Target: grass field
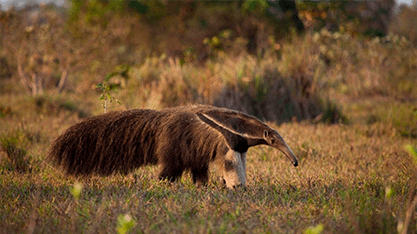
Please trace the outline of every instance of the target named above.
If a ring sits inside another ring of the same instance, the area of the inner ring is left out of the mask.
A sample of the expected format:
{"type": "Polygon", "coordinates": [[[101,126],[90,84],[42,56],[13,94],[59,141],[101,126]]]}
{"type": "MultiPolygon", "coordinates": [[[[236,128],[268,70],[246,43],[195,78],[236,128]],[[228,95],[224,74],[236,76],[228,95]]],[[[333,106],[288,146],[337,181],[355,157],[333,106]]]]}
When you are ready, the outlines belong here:
{"type": "Polygon", "coordinates": [[[347,106],[357,111],[351,113],[351,123],[334,125],[290,122],[277,126],[271,123],[281,134],[299,158],[301,164],[295,169],[283,154],[274,149],[262,146],[251,148],[248,153],[247,188],[234,190],[225,189],[214,171],[210,174],[210,182],[206,188],[195,188],[188,173],[178,182],[170,184],[156,179],[158,167],[141,168],[128,176],[117,175],[101,178],[78,179],[66,175],[42,161],[52,139],[77,120],[79,112],[65,109],[58,111],[51,107],[30,109],[31,98],[12,98],[3,95],[2,103],[21,103],[10,114],[1,119],[2,145],[11,145],[13,152],[29,162],[12,162],[7,160],[6,151],[2,151],[2,166],[0,170],[0,233],[34,233],[113,233],[124,218],[131,218],[132,233],[325,233],[395,233],[405,227],[411,234],[417,231],[417,219],[412,202],[416,194],[417,163],[405,149],[406,145],[416,145],[415,138],[403,136],[396,127],[381,120],[362,123],[356,119],[375,119],[376,113],[367,111],[366,104],[347,106]],[[79,196],[73,188],[77,184],[82,186],[79,196]]]}

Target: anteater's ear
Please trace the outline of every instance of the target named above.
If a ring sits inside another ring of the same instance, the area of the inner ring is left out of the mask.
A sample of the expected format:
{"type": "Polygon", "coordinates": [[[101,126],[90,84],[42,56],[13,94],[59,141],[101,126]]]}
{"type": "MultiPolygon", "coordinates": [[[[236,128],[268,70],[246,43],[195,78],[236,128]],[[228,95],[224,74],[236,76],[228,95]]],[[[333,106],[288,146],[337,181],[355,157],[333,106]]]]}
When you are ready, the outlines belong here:
{"type": "Polygon", "coordinates": [[[264,130],[263,135],[264,139],[267,139],[268,135],[269,137],[269,132],[266,130],[264,130]]]}

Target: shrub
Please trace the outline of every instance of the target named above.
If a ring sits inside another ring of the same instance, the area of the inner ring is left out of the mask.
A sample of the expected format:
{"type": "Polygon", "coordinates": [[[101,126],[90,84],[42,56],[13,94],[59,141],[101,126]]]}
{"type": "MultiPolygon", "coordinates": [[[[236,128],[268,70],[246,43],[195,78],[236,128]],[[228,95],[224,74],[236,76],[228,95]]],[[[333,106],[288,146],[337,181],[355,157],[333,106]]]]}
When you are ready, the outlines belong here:
{"type": "Polygon", "coordinates": [[[331,101],[329,100],[328,99],[324,105],[324,107],[323,112],[321,116],[320,120],[325,123],[332,123],[330,124],[341,123],[345,124],[349,121],[347,121],[347,117],[343,114],[339,106],[331,101]]]}
{"type": "Polygon", "coordinates": [[[6,106],[0,105],[0,118],[4,118],[5,117],[13,114],[12,110],[10,106],[6,106]]]}

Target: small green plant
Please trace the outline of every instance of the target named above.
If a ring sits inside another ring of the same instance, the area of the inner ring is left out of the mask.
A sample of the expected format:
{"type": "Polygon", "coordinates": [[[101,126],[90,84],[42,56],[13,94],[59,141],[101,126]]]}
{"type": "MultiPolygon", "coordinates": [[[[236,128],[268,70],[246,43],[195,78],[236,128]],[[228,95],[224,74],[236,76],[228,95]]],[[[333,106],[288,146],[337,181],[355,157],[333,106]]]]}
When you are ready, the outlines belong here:
{"type": "MultiPolygon", "coordinates": [[[[411,201],[410,199],[410,205],[409,205],[405,215],[405,219],[403,220],[399,220],[398,224],[397,225],[397,229],[398,233],[403,234],[409,233],[408,232],[409,227],[412,220],[413,214],[417,206],[417,196],[414,196],[413,200],[411,201]]],[[[408,151],[412,158],[415,165],[417,166],[417,149],[415,148],[411,145],[406,145],[405,148],[408,151]]],[[[413,180],[415,180],[415,176],[414,178],[413,180]]],[[[415,175],[415,171],[414,174],[415,175]]]]}
{"type": "Polygon", "coordinates": [[[385,197],[387,200],[391,199],[391,198],[394,194],[394,190],[389,186],[388,185],[385,189],[385,197]]]}
{"type": "Polygon", "coordinates": [[[113,89],[111,85],[108,84],[107,80],[106,78],[105,82],[97,84],[96,87],[96,88],[100,89],[102,93],[101,92],[100,100],[102,100],[105,102],[102,104],[103,110],[104,108],[104,114],[105,112],[106,114],[110,104],[112,104],[114,101],[117,102],[120,106],[121,102],[109,93],[113,89]]]}
{"type": "Polygon", "coordinates": [[[119,215],[118,218],[117,223],[117,227],[116,229],[117,233],[121,234],[125,234],[129,232],[136,224],[135,222],[129,214],[124,214],[126,215],[119,215]]]}
{"type": "Polygon", "coordinates": [[[410,145],[406,145],[405,148],[409,153],[412,157],[415,164],[417,165],[417,149],[410,145]]]}
{"type": "Polygon", "coordinates": [[[120,65],[115,68],[116,71],[107,74],[103,83],[96,84],[96,88],[100,89],[101,93],[100,100],[104,100],[104,103],[102,104],[104,111],[105,114],[111,103],[116,102],[121,106],[121,102],[112,95],[111,96],[110,91],[112,91],[116,89],[116,88],[120,86],[124,86],[124,85],[126,81],[129,77],[128,73],[130,69],[130,66],[126,65],[120,65]],[[120,82],[116,82],[110,83],[110,79],[117,76],[123,78],[118,81],[120,82]]]}
{"type": "Polygon", "coordinates": [[[324,228],[323,229],[323,224],[318,224],[317,226],[313,226],[308,228],[304,231],[304,234],[318,234],[322,233],[324,228]]]}
{"type": "Polygon", "coordinates": [[[82,191],[82,184],[81,184],[77,182],[78,183],[75,183],[73,187],[70,188],[70,191],[74,198],[78,201],[81,193],[82,191]]]}
{"type": "Polygon", "coordinates": [[[242,5],[242,10],[245,12],[253,12],[256,14],[260,15],[264,14],[264,13],[269,6],[268,1],[262,0],[246,0],[242,5]]]}

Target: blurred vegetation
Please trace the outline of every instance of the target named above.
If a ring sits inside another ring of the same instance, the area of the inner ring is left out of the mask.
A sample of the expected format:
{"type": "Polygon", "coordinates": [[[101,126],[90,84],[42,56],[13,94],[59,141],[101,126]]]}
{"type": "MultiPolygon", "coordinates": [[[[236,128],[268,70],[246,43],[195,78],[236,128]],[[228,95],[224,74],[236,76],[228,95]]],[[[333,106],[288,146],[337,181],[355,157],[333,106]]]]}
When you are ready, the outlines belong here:
{"type": "MultiPolygon", "coordinates": [[[[120,105],[114,109],[141,108],[161,108],[194,103],[202,103],[238,109],[263,119],[278,123],[308,119],[314,122],[337,123],[350,123],[349,119],[357,119],[354,114],[350,116],[343,113],[349,100],[371,97],[387,97],[401,104],[392,106],[386,111],[374,111],[367,116],[368,124],[381,121],[393,125],[402,135],[414,137],[417,130],[416,117],[413,111],[417,94],[417,51],[415,47],[412,24],[416,11],[416,5],[395,8],[395,2],[390,0],[379,2],[345,2],[315,3],[307,2],[251,0],[226,2],[198,1],[90,1],[71,0],[65,8],[52,5],[29,5],[20,9],[13,8],[0,12],[0,65],[0,91],[10,97],[24,93],[33,97],[31,105],[35,104],[36,113],[56,116],[59,112],[74,113],[81,117],[98,112],[96,96],[101,96],[105,107],[116,97],[120,105]]],[[[2,103],[0,107],[0,117],[15,115],[20,109],[2,103]]],[[[385,108],[382,104],[377,110],[385,108]]]]}
{"type": "Polygon", "coordinates": [[[337,110],[327,100],[330,95],[339,94],[355,96],[372,95],[384,95],[408,100],[414,98],[416,92],[416,80],[417,54],[410,35],[389,34],[389,28],[406,20],[403,14],[411,14],[415,8],[403,6],[398,14],[394,15],[394,1],[386,0],[382,2],[340,2],[322,3],[252,0],[226,2],[184,1],[88,1],[72,0],[66,9],[52,5],[30,5],[20,9],[12,8],[1,13],[1,28],[0,61],[2,65],[0,81],[2,92],[13,93],[24,91],[30,95],[58,95],[63,92],[87,95],[95,85],[111,78],[112,84],[125,107],[148,107],[159,108],[192,103],[208,103],[242,110],[259,117],[279,123],[293,119],[314,119],[322,115],[343,116],[327,112],[337,110]]]}

